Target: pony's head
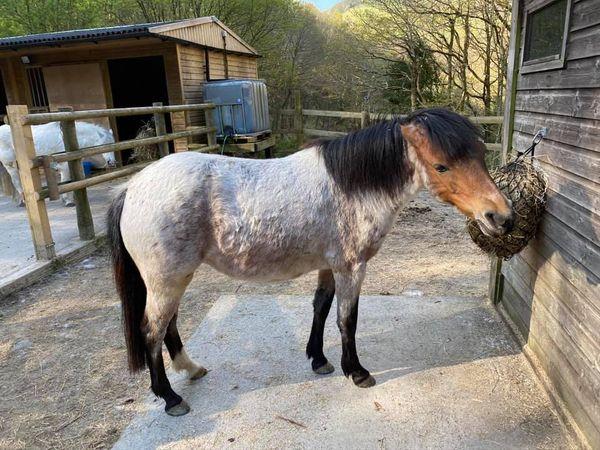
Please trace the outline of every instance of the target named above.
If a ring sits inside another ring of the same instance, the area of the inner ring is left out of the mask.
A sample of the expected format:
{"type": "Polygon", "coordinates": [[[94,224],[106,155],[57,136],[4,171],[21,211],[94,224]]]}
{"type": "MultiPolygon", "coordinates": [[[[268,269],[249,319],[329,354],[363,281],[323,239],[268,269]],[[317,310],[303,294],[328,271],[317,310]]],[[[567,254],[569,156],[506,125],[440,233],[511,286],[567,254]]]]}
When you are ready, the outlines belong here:
{"type": "Polygon", "coordinates": [[[428,189],[439,199],[455,206],[465,215],[478,221],[483,232],[490,235],[500,235],[508,232],[513,228],[514,218],[510,202],[500,191],[491,178],[484,162],[485,147],[479,129],[463,116],[444,109],[435,108],[417,111],[404,118],[401,123],[402,136],[408,145],[409,158],[428,189]]]}

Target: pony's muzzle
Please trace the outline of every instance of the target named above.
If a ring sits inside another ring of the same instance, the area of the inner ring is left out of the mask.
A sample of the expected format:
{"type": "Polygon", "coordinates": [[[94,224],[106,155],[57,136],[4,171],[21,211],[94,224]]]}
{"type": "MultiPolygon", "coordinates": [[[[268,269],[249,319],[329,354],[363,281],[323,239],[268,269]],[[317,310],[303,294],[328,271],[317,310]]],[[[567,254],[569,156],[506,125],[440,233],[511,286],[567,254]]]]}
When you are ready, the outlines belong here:
{"type": "Polygon", "coordinates": [[[503,235],[509,233],[514,227],[514,212],[511,210],[510,214],[503,214],[493,211],[488,211],[483,214],[483,218],[479,220],[483,232],[487,234],[496,235],[503,235]]]}

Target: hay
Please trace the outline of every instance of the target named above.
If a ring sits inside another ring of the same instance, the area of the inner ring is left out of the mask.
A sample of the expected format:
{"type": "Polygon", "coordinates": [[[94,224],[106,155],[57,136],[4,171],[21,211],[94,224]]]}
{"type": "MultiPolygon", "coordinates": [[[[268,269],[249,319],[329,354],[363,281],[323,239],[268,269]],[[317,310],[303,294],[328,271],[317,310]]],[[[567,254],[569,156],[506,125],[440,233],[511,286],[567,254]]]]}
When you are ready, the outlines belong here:
{"type": "MultiPolygon", "coordinates": [[[[158,144],[153,144],[151,145],[139,145],[133,148],[133,152],[129,158],[129,162],[147,162],[159,159],[160,154],[158,144]]],[[[135,139],[142,139],[156,136],[156,132],[153,119],[143,124],[136,134],[135,139]]]]}
{"type": "Polygon", "coordinates": [[[514,229],[510,233],[500,236],[488,236],[483,233],[475,220],[467,219],[467,229],[472,239],[484,252],[501,258],[508,259],[521,251],[535,234],[546,206],[546,176],[540,169],[535,167],[530,157],[516,160],[492,172],[492,177],[499,188],[512,202],[515,215],[514,229]]]}

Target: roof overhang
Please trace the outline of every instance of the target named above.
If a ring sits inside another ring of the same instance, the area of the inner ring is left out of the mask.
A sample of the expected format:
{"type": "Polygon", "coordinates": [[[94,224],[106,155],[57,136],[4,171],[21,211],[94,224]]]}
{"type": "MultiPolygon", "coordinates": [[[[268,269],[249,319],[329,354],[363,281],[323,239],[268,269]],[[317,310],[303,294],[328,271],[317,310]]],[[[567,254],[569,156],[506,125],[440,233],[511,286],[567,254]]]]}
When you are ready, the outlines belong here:
{"type": "Polygon", "coordinates": [[[233,52],[255,56],[259,56],[258,52],[235,33],[215,17],[212,16],[171,22],[151,23],[100,28],[75,30],[4,38],[0,38],[0,54],[6,51],[16,51],[21,52],[30,49],[52,48],[75,45],[96,44],[100,42],[128,39],[153,38],[176,41],[187,44],[198,45],[222,50],[222,46],[212,45],[198,41],[186,39],[185,33],[177,33],[186,28],[197,27],[213,23],[235,40],[236,48],[233,52]]]}

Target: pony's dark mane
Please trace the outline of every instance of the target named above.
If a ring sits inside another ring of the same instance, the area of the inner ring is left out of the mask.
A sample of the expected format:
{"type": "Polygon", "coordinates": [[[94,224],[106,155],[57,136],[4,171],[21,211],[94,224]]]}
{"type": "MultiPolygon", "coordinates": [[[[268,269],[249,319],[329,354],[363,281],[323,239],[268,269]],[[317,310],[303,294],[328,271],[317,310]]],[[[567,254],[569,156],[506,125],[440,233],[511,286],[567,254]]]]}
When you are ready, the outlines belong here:
{"type": "Polygon", "coordinates": [[[404,139],[402,135],[400,125],[415,124],[421,127],[436,148],[451,162],[474,156],[480,147],[481,134],[478,128],[463,116],[442,108],[433,108],[416,111],[405,117],[397,117],[390,120],[380,121],[367,128],[352,132],[340,138],[318,141],[317,145],[329,174],[345,193],[350,194],[372,191],[394,195],[399,194],[412,175],[414,170],[406,155],[404,139]]]}
{"type": "Polygon", "coordinates": [[[395,118],[391,120],[378,122],[369,127],[352,132],[340,138],[319,141],[318,145],[327,170],[330,175],[343,191],[350,194],[368,191],[375,191],[387,193],[391,195],[398,193],[410,178],[413,172],[404,149],[404,141],[400,130],[401,118],[395,118]]]}

